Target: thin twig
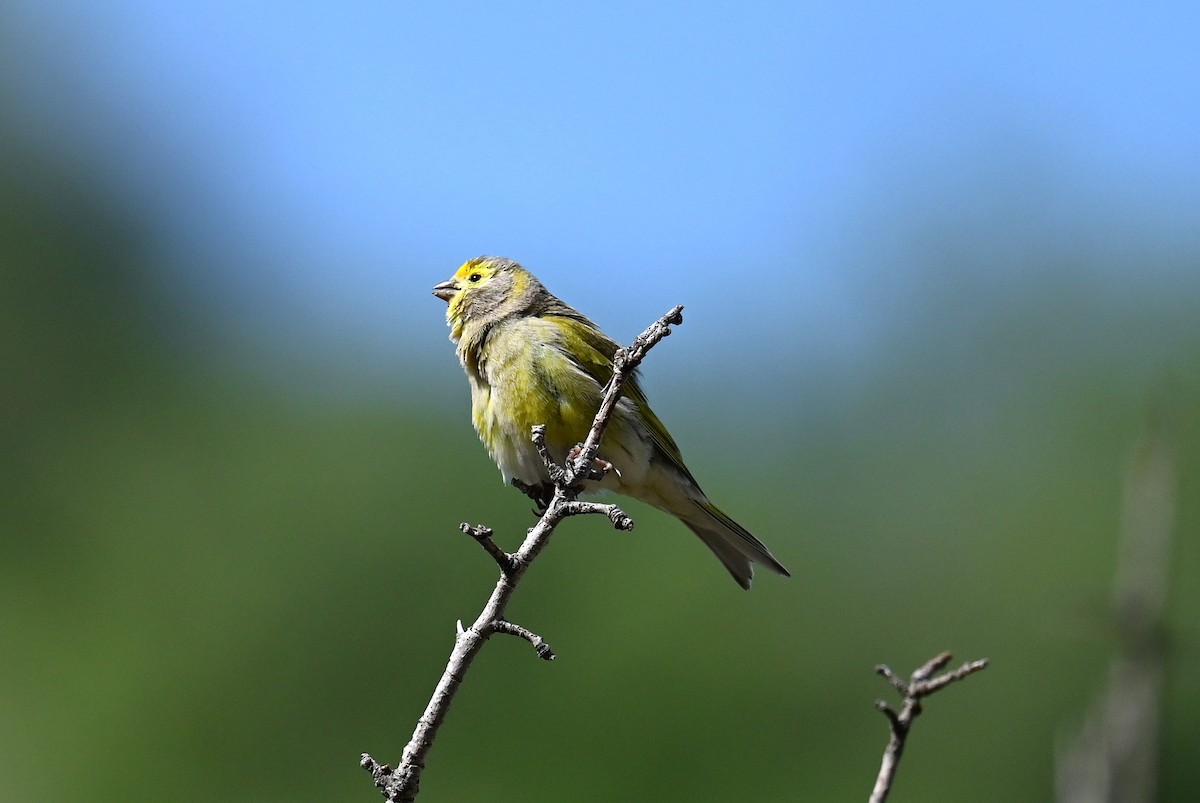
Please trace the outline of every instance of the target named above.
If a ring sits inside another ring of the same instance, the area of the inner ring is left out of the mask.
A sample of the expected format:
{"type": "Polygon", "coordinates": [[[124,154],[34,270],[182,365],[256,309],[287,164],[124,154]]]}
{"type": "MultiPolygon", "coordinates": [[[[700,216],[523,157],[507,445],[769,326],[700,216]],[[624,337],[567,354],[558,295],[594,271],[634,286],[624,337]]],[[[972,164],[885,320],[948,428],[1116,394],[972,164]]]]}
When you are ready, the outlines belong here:
{"type": "Polygon", "coordinates": [[[879,773],[868,803],[883,803],[889,794],[906,740],[914,719],[921,713],[921,699],[986,667],[989,660],[983,659],[966,663],[954,670],[934,677],[934,673],[948,665],[953,656],[948,652],[943,652],[931,659],[912,673],[910,680],[906,682],[889,667],[882,664],[876,667],[876,672],[885,678],[904,698],[899,713],[883,700],[877,700],[875,706],[888,718],[890,733],[889,742],[885,749],[879,773]]]}
{"type": "Polygon", "coordinates": [[[545,639],[522,626],[503,620],[494,623],[493,628],[494,632],[512,635],[526,640],[533,646],[538,656],[545,660],[553,660],[556,656],[545,639]]]}
{"type": "Polygon", "coordinates": [[[475,539],[496,562],[502,571],[506,574],[510,574],[515,568],[511,555],[503,550],[492,538],[493,530],[485,525],[471,525],[465,522],[459,525],[461,531],[475,539]]]}
{"type": "Polygon", "coordinates": [[[567,515],[597,514],[607,516],[613,524],[614,528],[624,531],[631,531],[634,527],[634,521],[620,508],[614,504],[606,504],[573,500],[564,503],[567,515]]]}
{"type": "Polygon", "coordinates": [[[628,349],[619,349],[614,357],[614,368],[587,439],[574,458],[568,458],[566,466],[556,466],[544,446],[544,428],[535,427],[531,437],[544,458],[556,488],[542,515],[516,553],[507,553],[493,542],[489,527],[463,525],[462,530],[473,537],[501,567],[501,575],[481,613],[470,627],[458,626],[454,647],[442,676],[405,749],[399,766],[394,770],[364,752],[359,764],[368,771],[388,801],[415,801],[425,761],[457,691],[476,656],[489,637],[496,633],[515,635],[532,643],[539,656],[549,661],[555,656],[541,636],[504,618],[506,608],[522,576],[547,543],[560,521],[572,515],[599,514],[607,516],[617,529],[632,530],[633,522],[619,507],[578,501],[579,481],[604,468],[593,465],[600,442],[622,392],[624,382],[655,344],[670,333],[670,326],[682,324],[682,307],[678,305],[636,338],[628,349]]]}

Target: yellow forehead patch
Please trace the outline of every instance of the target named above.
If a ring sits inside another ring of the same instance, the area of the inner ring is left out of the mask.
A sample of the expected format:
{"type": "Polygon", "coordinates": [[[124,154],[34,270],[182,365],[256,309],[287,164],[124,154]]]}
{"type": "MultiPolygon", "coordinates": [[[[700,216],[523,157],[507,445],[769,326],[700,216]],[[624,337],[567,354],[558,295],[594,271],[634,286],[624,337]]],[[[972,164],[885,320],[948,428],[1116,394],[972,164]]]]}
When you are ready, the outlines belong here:
{"type": "Polygon", "coordinates": [[[456,272],[454,278],[457,279],[466,279],[473,274],[478,274],[482,277],[486,277],[494,273],[494,269],[485,259],[475,258],[464,263],[456,272]]]}

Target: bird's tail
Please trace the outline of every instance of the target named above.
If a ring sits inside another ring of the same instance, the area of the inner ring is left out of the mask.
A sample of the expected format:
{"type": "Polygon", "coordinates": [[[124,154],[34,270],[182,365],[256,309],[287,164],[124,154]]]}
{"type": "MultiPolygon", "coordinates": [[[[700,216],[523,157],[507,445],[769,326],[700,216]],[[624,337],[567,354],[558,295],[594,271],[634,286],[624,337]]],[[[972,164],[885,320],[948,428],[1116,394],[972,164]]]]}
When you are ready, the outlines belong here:
{"type": "Polygon", "coordinates": [[[739,584],[746,589],[750,588],[753,576],[753,564],[758,563],[783,576],[790,576],[788,570],[776,559],[762,542],[706,499],[692,499],[694,507],[684,515],[676,514],[704,543],[713,552],[739,584]]]}

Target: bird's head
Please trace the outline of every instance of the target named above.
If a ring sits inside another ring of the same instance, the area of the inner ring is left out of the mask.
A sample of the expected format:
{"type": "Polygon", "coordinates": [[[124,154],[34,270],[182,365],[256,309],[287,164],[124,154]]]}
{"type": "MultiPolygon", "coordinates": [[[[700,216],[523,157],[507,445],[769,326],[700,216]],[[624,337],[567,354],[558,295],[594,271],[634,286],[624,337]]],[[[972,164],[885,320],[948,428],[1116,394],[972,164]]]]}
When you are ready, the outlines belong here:
{"type": "Polygon", "coordinates": [[[524,313],[545,290],[534,276],[513,260],[499,257],[481,256],[465,262],[450,279],[434,286],[432,294],[448,302],[447,322],[451,329],[451,339],[457,342],[461,338],[465,327],[486,327],[509,316],[524,313]]]}

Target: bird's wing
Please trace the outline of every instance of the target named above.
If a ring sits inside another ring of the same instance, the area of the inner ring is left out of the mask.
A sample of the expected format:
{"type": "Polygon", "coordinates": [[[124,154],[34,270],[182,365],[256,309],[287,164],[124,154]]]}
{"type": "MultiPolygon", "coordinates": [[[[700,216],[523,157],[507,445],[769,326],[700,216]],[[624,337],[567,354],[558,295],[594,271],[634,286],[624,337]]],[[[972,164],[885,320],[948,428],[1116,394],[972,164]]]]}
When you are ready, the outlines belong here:
{"type": "MultiPolygon", "coordinates": [[[[606,386],[612,375],[614,355],[619,346],[602,332],[594,323],[573,309],[563,305],[565,309],[555,310],[545,317],[555,317],[566,331],[565,338],[571,346],[562,351],[578,368],[588,375],[601,387],[606,386]]],[[[679,448],[661,421],[650,407],[646,397],[640,386],[638,374],[636,369],[624,385],[623,395],[633,403],[644,422],[658,454],[695,485],[699,486],[684,464],[679,448]]]]}

